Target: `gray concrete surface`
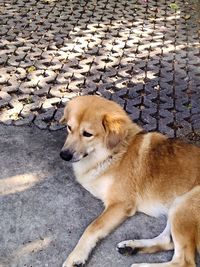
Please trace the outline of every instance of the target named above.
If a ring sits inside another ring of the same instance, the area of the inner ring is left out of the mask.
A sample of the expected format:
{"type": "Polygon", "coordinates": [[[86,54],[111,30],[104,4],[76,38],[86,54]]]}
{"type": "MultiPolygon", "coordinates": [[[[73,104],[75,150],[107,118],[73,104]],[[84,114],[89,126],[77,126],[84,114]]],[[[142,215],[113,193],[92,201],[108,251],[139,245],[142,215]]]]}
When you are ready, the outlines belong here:
{"type": "MultiPolygon", "coordinates": [[[[35,127],[22,127],[6,126],[0,125],[0,229],[0,267],[59,267],[73,248],[85,228],[103,209],[101,202],[91,196],[92,195],[75,182],[70,165],[60,159],[59,152],[65,137],[65,130],[54,132],[42,131],[35,127]]],[[[140,262],[145,261],[152,262],[157,261],[157,262],[169,260],[172,255],[171,251],[152,255],[122,256],[115,249],[116,244],[120,241],[129,238],[139,237],[140,238],[147,238],[155,236],[164,228],[165,218],[158,219],[152,218],[138,213],[136,216],[128,220],[108,237],[100,243],[94,251],[87,265],[89,267],[114,267],[129,266],[134,262],[140,262]]]]}

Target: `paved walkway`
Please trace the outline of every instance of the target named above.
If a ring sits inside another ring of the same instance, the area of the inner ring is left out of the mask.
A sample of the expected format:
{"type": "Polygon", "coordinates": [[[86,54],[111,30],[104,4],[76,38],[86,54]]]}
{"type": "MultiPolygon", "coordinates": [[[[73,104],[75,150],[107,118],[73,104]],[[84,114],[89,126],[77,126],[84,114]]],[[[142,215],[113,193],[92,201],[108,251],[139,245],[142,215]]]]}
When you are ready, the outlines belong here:
{"type": "Polygon", "coordinates": [[[139,122],[148,130],[158,130],[173,136],[179,136],[184,129],[184,134],[189,134],[191,138],[199,138],[198,132],[200,128],[200,7],[198,0],[187,1],[183,0],[174,2],[163,0],[133,0],[129,1],[107,0],[96,1],[82,0],[28,0],[0,0],[0,17],[1,21],[0,36],[0,119],[4,124],[23,125],[33,123],[41,129],[47,129],[56,130],[62,127],[58,122],[65,104],[69,99],[79,94],[99,94],[116,101],[122,105],[135,121],[139,122]]]}

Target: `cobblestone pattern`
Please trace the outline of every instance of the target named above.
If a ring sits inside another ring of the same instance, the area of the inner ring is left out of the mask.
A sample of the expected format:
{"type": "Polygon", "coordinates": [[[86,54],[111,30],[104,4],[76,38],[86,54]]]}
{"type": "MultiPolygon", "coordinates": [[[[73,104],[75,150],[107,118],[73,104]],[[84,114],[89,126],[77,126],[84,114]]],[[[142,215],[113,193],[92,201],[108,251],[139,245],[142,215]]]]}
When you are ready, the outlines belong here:
{"type": "Polygon", "coordinates": [[[180,0],[175,3],[165,0],[126,0],[97,0],[90,1],[82,0],[61,0],[57,1],[45,0],[0,0],[0,121],[6,124],[23,125],[33,123],[42,129],[58,130],[62,127],[59,122],[65,103],[74,96],[82,94],[98,94],[114,100],[123,106],[133,119],[142,125],[148,130],[158,130],[171,136],[179,136],[183,129],[193,137],[200,129],[200,27],[199,6],[191,1],[180,0]]]}

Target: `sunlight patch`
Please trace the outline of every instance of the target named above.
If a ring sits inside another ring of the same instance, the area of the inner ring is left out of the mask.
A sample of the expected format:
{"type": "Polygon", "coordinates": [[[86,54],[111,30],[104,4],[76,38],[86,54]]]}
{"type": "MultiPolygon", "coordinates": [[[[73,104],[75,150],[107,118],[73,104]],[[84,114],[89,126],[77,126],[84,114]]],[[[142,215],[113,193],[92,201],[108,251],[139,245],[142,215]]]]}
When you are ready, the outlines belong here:
{"type": "Polygon", "coordinates": [[[21,256],[31,253],[35,253],[49,246],[50,242],[51,242],[51,238],[50,237],[46,237],[43,239],[35,240],[17,249],[16,254],[17,257],[21,256]]]}
{"type": "Polygon", "coordinates": [[[0,196],[2,196],[15,193],[24,191],[28,189],[34,185],[42,178],[35,174],[21,174],[23,175],[18,175],[2,179],[0,179],[0,196]]]}

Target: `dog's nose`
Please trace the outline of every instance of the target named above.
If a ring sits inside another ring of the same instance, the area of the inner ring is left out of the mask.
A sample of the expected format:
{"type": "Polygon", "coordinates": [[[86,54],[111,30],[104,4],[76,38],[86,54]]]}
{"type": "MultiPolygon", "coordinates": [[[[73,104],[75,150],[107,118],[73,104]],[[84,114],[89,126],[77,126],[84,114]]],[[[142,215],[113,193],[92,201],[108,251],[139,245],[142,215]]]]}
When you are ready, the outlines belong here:
{"type": "Polygon", "coordinates": [[[63,160],[70,161],[73,157],[73,153],[71,151],[67,150],[61,150],[60,155],[60,156],[63,160]]]}

